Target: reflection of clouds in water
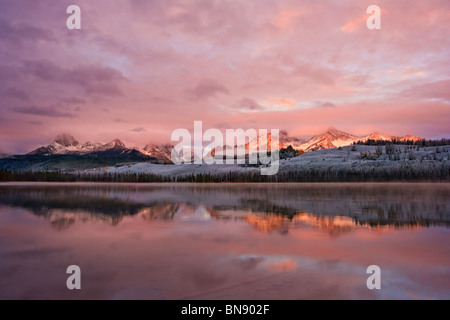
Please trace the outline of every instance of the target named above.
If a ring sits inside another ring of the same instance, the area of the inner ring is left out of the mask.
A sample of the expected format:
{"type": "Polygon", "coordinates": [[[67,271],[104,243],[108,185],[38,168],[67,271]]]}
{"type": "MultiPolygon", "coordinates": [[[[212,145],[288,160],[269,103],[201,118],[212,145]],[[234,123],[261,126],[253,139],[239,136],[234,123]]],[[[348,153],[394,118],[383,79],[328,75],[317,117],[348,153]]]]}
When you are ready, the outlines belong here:
{"type": "Polygon", "coordinates": [[[317,263],[317,260],[302,257],[302,258],[297,257],[293,256],[277,255],[241,255],[231,260],[234,261],[245,270],[258,268],[264,270],[274,272],[284,272],[296,270],[299,267],[309,266],[317,263]]]}
{"type": "Polygon", "coordinates": [[[277,271],[290,271],[295,270],[297,266],[295,262],[290,258],[286,258],[288,259],[283,259],[279,261],[275,262],[269,262],[267,266],[268,266],[269,269],[277,271]]]}
{"type": "Polygon", "coordinates": [[[192,281],[196,288],[201,289],[219,286],[227,282],[228,276],[226,275],[220,270],[209,268],[204,267],[204,268],[191,269],[186,275],[186,279],[192,281]]]}
{"type": "MultiPolygon", "coordinates": [[[[148,199],[142,202],[123,203],[124,206],[138,205],[134,214],[110,214],[110,209],[98,213],[98,204],[92,199],[87,200],[95,210],[90,211],[88,206],[63,199],[71,194],[66,190],[64,197],[55,197],[52,201],[38,198],[43,195],[36,189],[31,197],[26,193],[0,191],[0,202],[9,202],[0,213],[0,230],[0,274],[10,275],[0,279],[0,298],[70,298],[74,296],[64,288],[67,263],[81,265],[84,283],[79,298],[137,298],[160,299],[192,298],[209,299],[279,299],[406,298],[410,297],[429,298],[449,298],[448,285],[442,280],[448,278],[449,271],[448,230],[444,228],[433,228],[410,231],[375,233],[370,225],[361,225],[363,216],[332,216],[295,209],[296,204],[269,201],[265,199],[239,202],[243,205],[222,204],[220,199],[210,204],[162,199],[148,199]],[[382,269],[382,290],[374,293],[366,288],[366,267],[371,264],[378,264],[382,269]],[[78,218],[70,228],[55,232],[49,223],[62,218],[78,218]],[[331,230],[345,230],[354,228],[341,237],[329,237],[331,230]],[[260,232],[256,225],[264,227],[275,226],[270,233],[260,232]],[[259,222],[252,225],[246,220],[249,215],[259,222]],[[112,218],[120,218],[119,223],[111,226],[112,218]],[[34,209],[40,214],[47,212],[46,216],[28,213],[34,209]],[[285,227],[290,231],[286,234],[280,233],[285,227]],[[64,252],[52,249],[67,248],[64,252]],[[209,215],[210,220],[202,220],[209,215]]],[[[433,217],[436,212],[431,211],[429,216],[423,212],[423,217],[433,217]]]]}
{"type": "Polygon", "coordinates": [[[239,266],[240,267],[244,270],[251,270],[256,268],[259,264],[265,260],[265,258],[260,256],[244,256],[246,255],[237,257],[236,261],[239,266]]]}
{"type": "Polygon", "coordinates": [[[47,256],[53,255],[54,254],[58,254],[63,252],[69,250],[68,248],[32,248],[34,249],[26,250],[20,250],[5,252],[2,255],[5,257],[10,257],[23,259],[27,259],[44,258],[47,256]]]}
{"type": "Polygon", "coordinates": [[[450,212],[447,200],[450,196],[450,186],[445,184],[374,184],[367,184],[232,184],[214,185],[190,184],[132,184],[124,185],[106,184],[46,185],[0,186],[0,204],[25,208],[49,220],[52,226],[59,230],[65,230],[77,222],[102,221],[112,225],[117,225],[126,217],[139,217],[146,221],[159,220],[170,221],[205,222],[215,220],[245,221],[258,230],[268,234],[276,231],[282,234],[287,234],[289,229],[305,227],[317,228],[335,236],[347,233],[359,227],[368,227],[379,231],[386,227],[392,228],[412,228],[450,225],[450,212]]]}
{"type": "Polygon", "coordinates": [[[200,205],[200,206],[195,207],[193,211],[189,210],[191,212],[185,212],[184,210],[180,210],[179,215],[179,219],[183,221],[207,221],[211,220],[211,215],[209,209],[204,207],[205,206],[200,205]]]}

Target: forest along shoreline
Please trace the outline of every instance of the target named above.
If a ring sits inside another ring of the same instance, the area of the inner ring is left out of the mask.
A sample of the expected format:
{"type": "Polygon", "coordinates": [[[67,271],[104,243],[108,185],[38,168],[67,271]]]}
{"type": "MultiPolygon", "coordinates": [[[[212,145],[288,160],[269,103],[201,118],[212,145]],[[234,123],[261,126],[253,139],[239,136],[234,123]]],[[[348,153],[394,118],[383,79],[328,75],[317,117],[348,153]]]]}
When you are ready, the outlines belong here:
{"type": "Polygon", "coordinates": [[[102,159],[103,163],[99,163],[97,158],[93,160],[85,159],[81,160],[62,155],[36,159],[32,158],[21,158],[16,156],[0,159],[0,181],[106,182],[378,182],[415,181],[450,182],[450,145],[437,145],[433,146],[380,144],[373,145],[357,144],[338,148],[313,151],[300,154],[281,149],[278,174],[266,176],[260,174],[260,168],[264,165],[240,164],[223,165],[189,164],[161,164],[147,161],[131,162],[115,159],[102,159]]]}

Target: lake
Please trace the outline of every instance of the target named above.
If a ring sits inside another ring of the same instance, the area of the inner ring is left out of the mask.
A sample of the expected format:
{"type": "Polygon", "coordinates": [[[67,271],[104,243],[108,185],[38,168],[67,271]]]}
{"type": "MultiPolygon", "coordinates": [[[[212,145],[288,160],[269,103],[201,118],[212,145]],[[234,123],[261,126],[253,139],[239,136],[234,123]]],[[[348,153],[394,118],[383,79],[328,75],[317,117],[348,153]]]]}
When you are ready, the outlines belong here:
{"type": "Polygon", "coordinates": [[[1,183],[0,188],[0,299],[450,299],[450,183],[347,183],[261,184],[108,184],[82,183],[1,183]],[[75,264],[81,268],[81,290],[68,290],[66,268],[75,264]],[[376,264],[381,270],[381,289],[368,290],[366,268],[376,264]]]}

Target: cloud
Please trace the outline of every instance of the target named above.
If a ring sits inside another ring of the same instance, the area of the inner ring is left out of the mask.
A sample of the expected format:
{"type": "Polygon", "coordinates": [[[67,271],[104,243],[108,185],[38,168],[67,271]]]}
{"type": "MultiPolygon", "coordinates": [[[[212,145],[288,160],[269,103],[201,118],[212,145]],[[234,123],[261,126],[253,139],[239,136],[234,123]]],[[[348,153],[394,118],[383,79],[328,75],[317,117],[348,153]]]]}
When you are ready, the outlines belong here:
{"type": "Polygon", "coordinates": [[[60,67],[49,61],[49,60],[44,59],[37,61],[25,61],[24,64],[23,70],[26,74],[30,74],[42,80],[61,84],[72,85],[74,84],[84,89],[86,94],[98,94],[112,96],[117,95],[121,95],[122,93],[117,83],[118,82],[127,80],[122,73],[110,67],[104,67],[96,65],[81,65],[72,69],[60,67]]]}
{"type": "Polygon", "coordinates": [[[370,75],[366,74],[362,74],[356,73],[355,74],[351,74],[347,76],[345,76],[343,80],[351,86],[362,87],[368,86],[367,85],[367,84],[371,79],[370,75]]]}
{"type": "Polygon", "coordinates": [[[46,41],[57,42],[56,38],[50,30],[29,25],[25,24],[20,24],[12,23],[4,19],[0,19],[0,40],[5,40],[14,43],[18,43],[28,41],[33,42],[42,41],[46,41]]]}
{"type": "Polygon", "coordinates": [[[187,91],[193,98],[198,100],[213,97],[220,93],[225,94],[230,94],[229,90],[223,85],[217,81],[212,79],[207,78],[202,80],[192,89],[188,89],[187,91]]]}
{"type": "Polygon", "coordinates": [[[191,128],[194,120],[203,120],[206,127],[218,122],[227,123],[226,128],[252,127],[288,129],[291,135],[316,133],[330,125],[352,132],[366,132],[374,128],[394,134],[406,133],[434,137],[448,132],[449,68],[450,39],[447,35],[450,24],[448,0],[433,0],[414,2],[404,11],[406,1],[384,1],[380,6],[382,10],[382,30],[369,30],[365,27],[366,7],[360,0],[349,0],[337,5],[335,0],[312,1],[298,0],[235,1],[175,0],[156,1],[128,0],[122,3],[103,0],[82,2],[82,11],[90,13],[82,18],[82,31],[67,30],[65,8],[48,4],[52,2],[16,0],[0,4],[0,44],[4,49],[0,58],[0,112],[3,119],[1,140],[14,141],[22,149],[30,139],[52,132],[68,130],[88,139],[99,137],[104,140],[126,134],[131,144],[147,143],[145,134],[132,134],[129,130],[145,124],[153,139],[168,142],[173,128],[191,128]],[[46,106],[53,107],[53,115],[77,115],[79,122],[69,117],[31,116],[23,111],[45,114],[50,110],[46,106]],[[42,120],[42,127],[29,125],[29,120],[42,120]],[[431,108],[427,103],[434,105],[434,114],[424,113],[431,108]],[[347,32],[339,30],[350,22],[347,32]],[[15,106],[21,107],[13,113],[10,108],[15,106]]]}
{"type": "Polygon", "coordinates": [[[315,105],[315,107],[320,108],[336,108],[336,105],[330,102],[324,101],[326,102],[318,101],[317,101],[315,105]]]}
{"type": "Polygon", "coordinates": [[[130,130],[130,132],[138,133],[147,132],[148,132],[145,128],[141,127],[137,127],[130,130]]]}
{"type": "Polygon", "coordinates": [[[272,23],[277,27],[280,29],[285,29],[292,25],[295,20],[296,19],[297,19],[302,15],[306,13],[304,10],[298,9],[300,10],[295,10],[291,11],[291,10],[279,12],[275,19],[274,19],[272,23]]]}
{"type": "Polygon", "coordinates": [[[290,258],[288,259],[284,259],[277,261],[269,261],[267,265],[267,268],[278,272],[283,272],[295,270],[297,267],[297,263],[290,258]]]}
{"type": "Polygon", "coordinates": [[[52,106],[46,107],[42,107],[31,105],[27,106],[16,106],[11,109],[12,112],[23,114],[54,118],[74,118],[77,116],[72,113],[66,111],[62,111],[57,108],[52,106]]]}
{"type": "Polygon", "coordinates": [[[267,101],[268,104],[274,106],[278,106],[290,108],[296,104],[296,101],[292,99],[286,98],[280,97],[282,98],[272,98],[268,100],[267,101]]]}
{"type": "Polygon", "coordinates": [[[442,100],[450,102],[450,80],[442,80],[438,81],[414,86],[411,88],[404,91],[401,95],[410,98],[416,98],[435,99],[442,100]]]}
{"type": "Polygon", "coordinates": [[[65,103],[68,104],[85,104],[86,102],[86,100],[80,98],[74,97],[69,97],[67,98],[63,98],[59,99],[60,101],[65,103]]]}
{"type": "Polygon", "coordinates": [[[150,100],[155,103],[167,104],[175,102],[174,101],[173,99],[168,97],[154,96],[155,97],[151,97],[150,100]]]}
{"type": "Polygon", "coordinates": [[[341,76],[341,72],[331,68],[325,67],[320,66],[310,62],[308,63],[300,63],[295,69],[293,73],[294,75],[302,77],[312,81],[317,84],[322,85],[330,86],[334,84],[337,78],[341,76]]]}
{"type": "Polygon", "coordinates": [[[363,16],[363,17],[358,18],[350,21],[343,26],[342,26],[340,30],[342,31],[349,32],[354,31],[364,24],[367,19],[367,16],[363,16]]]}
{"type": "Polygon", "coordinates": [[[214,123],[213,127],[215,128],[224,129],[228,128],[232,128],[232,125],[228,122],[223,121],[219,121],[219,122],[214,123]]]}
{"type": "Polygon", "coordinates": [[[4,94],[6,96],[21,100],[25,101],[29,101],[29,95],[23,90],[19,89],[15,87],[11,87],[5,91],[4,94]]]}
{"type": "Polygon", "coordinates": [[[234,108],[242,110],[251,110],[249,111],[256,110],[262,110],[265,108],[259,104],[254,100],[249,98],[245,98],[244,96],[244,98],[236,102],[233,106],[233,108],[234,108]]]}

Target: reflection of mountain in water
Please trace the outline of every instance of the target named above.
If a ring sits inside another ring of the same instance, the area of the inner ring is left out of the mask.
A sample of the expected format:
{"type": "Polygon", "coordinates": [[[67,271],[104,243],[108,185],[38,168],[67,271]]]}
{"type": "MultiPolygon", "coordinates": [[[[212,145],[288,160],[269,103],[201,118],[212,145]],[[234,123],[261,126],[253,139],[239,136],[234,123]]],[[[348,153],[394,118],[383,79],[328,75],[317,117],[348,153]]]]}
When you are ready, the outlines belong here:
{"type": "Polygon", "coordinates": [[[102,221],[114,225],[119,224],[125,216],[140,216],[145,220],[159,219],[160,220],[172,220],[180,205],[173,203],[154,203],[137,211],[137,213],[130,214],[129,211],[121,211],[117,214],[84,211],[86,209],[75,209],[75,211],[66,211],[54,208],[48,208],[34,212],[37,216],[41,216],[49,220],[52,226],[59,230],[65,229],[78,222],[102,221]]]}
{"type": "Polygon", "coordinates": [[[361,227],[367,227],[374,230],[381,230],[386,228],[403,229],[412,229],[433,226],[450,226],[450,222],[441,222],[431,221],[427,219],[423,220],[405,221],[393,221],[389,222],[382,220],[376,220],[361,221],[345,216],[325,216],[302,212],[287,216],[278,214],[253,213],[251,214],[234,216],[230,214],[231,210],[227,210],[222,213],[216,210],[213,216],[219,219],[225,219],[242,220],[247,222],[257,229],[265,233],[269,233],[276,231],[282,234],[286,234],[290,228],[314,228],[324,231],[332,236],[336,236],[347,233],[361,227]]]}
{"type": "Polygon", "coordinates": [[[266,233],[269,233],[276,230],[283,234],[287,233],[289,228],[308,227],[313,227],[325,231],[333,236],[349,232],[358,227],[356,224],[351,218],[345,217],[322,217],[302,212],[296,215],[291,219],[282,216],[272,215],[263,216],[251,215],[244,217],[244,219],[256,228],[266,233]]]}
{"type": "Polygon", "coordinates": [[[243,219],[251,225],[265,233],[269,233],[277,229],[281,234],[285,234],[288,232],[288,228],[291,221],[285,217],[278,215],[272,214],[261,216],[253,214],[244,217],[243,219]]]}
{"type": "Polygon", "coordinates": [[[171,220],[180,206],[172,202],[153,202],[145,204],[141,203],[136,203],[113,195],[107,192],[90,192],[93,190],[84,190],[79,188],[69,189],[65,188],[61,189],[53,188],[34,188],[30,189],[14,188],[4,189],[0,187],[0,203],[11,206],[25,208],[31,210],[35,215],[43,217],[49,220],[52,226],[58,229],[64,229],[69,227],[76,222],[103,221],[115,226],[126,216],[134,216],[139,215],[146,219],[152,219],[171,220]]]}
{"type": "Polygon", "coordinates": [[[406,228],[438,226],[450,227],[450,215],[448,207],[450,188],[449,184],[292,184],[274,185],[268,184],[198,185],[117,185],[109,184],[103,185],[87,184],[65,185],[52,185],[0,186],[0,204],[25,208],[30,210],[36,215],[44,217],[54,226],[59,229],[64,229],[75,223],[98,220],[114,225],[118,224],[126,216],[141,216],[145,222],[156,219],[171,220],[178,216],[189,217],[198,209],[206,210],[211,218],[245,221],[265,233],[276,231],[285,234],[290,228],[307,227],[317,228],[333,235],[345,233],[362,226],[379,229],[383,227],[406,228]]]}

